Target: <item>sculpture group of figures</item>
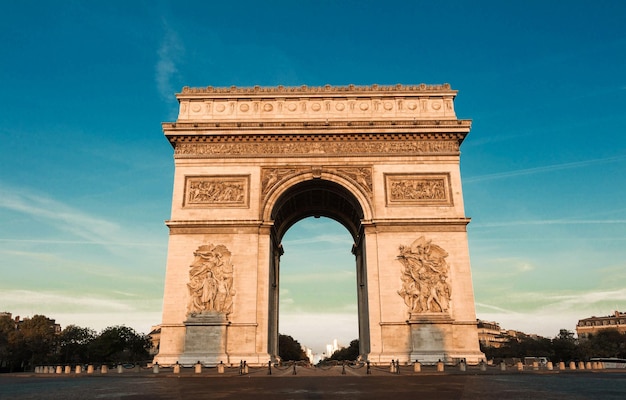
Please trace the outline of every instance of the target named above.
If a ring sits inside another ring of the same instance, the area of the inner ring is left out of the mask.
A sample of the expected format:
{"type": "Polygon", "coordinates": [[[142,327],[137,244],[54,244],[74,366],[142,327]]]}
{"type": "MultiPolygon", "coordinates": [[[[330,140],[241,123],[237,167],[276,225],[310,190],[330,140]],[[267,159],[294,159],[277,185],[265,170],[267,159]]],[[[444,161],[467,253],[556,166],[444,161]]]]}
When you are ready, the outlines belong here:
{"type": "Polygon", "coordinates": [[[233,302],[232,298],[235,293],[233,289],[233,267],[230,260],[231,254],[229,250],[223,245],[214,246],[211,244],[200,246],[194,253],[195,258],[194,262],[190,265],[188,289],[189,289],[189,301],[187,309],[188,315],[193,315],[211,312],[222,313],[226,315],[232,313],[233,302]]]}
{"type": "Polygon", "coordinates": [[[447,252],[424,237],[420,237],[409,246],[400,246],[398,259],[404,266],[401,278],[403,283],[402,288],[398,293],[403,298],[411,313],[444,312],[448,311],[451,295],[451,288],[447,281],[448,277],[449,267],[446,262],[447,252]]]}
{"type": "Polygon", "coordinates": [[[239,202],[243,200],[245,195],[245,185],[238,181],[203,180],[190,181],[188,192],[188,203],[210,203],[233,202],[239,202]]]}
{"type": "Polygon", "coordinates": [[[404,180],[392,182],[391,189],[391,197],[395,200],[424,200],[445,199],[446,196],[443,179],[416,179],[412,180],[404,180]]]}

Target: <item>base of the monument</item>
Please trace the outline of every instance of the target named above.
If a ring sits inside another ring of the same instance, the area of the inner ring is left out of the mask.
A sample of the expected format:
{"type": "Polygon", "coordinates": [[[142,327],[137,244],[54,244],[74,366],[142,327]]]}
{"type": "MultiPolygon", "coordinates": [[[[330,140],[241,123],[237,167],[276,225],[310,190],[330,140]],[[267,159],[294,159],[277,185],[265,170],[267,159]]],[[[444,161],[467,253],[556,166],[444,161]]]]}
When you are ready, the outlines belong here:
{"type": "Polygon", "coordinates": [[[475,326],[455,323],[449,315],[440,313],[422,314],[411,314],[408,322],[410,329],[411,351],[409,357],[412,362],[418,361],[423,364],[433,364],[439,362],[443,362],[447,364],[455,364],[463,360],[471,364],[475,364],[485,359],[484,354],[479,351],[477,338],[466,343],[457,337],[467,332],[468,338],[471,332],[476,335],[475,326]]]}
{"type": "Polygon", "coordinates": [[[182,365],[187,365],[200,363],[206,366],[211,366],[219,364],[221,362],[228,363],[228,356],[226,352],[226,339],[228,322],[224,314],[211,312],[195,314],[190,315],[184,323],[185,327],[185,339],[184,350],[177,362],[182,365]]]}

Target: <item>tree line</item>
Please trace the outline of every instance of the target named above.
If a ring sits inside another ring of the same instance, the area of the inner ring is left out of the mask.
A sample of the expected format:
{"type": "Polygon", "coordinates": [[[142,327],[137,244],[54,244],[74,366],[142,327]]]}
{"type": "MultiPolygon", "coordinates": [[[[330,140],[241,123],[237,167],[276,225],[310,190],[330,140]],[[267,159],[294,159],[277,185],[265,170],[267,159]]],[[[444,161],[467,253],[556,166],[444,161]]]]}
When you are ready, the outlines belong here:
{"type": "MultiPolygon", "coordinates": [[[[626,359],[626,334],[621,333],[616,329],[608,329],[602,330],[583,339],[576,338],[573,332],[563,329],[553,339],[525,335],[521,335],[504,343],[499,347],[485,346],[481,341],[481,350],[488,360],[499,361],[509,359],[522,359],[526,357],[545,357],[554,362],[587,361],[593,358],[617,358],[626,359]]],[[[290,360],[306,360],[306,356],[299,343],[290,336],[280,335],[279,340],[279,350],[281,358],[285,361],[290,360]]],[[[332,360],[339,361],[355,361],[359,355],[359,341],[356,339],[351,342],[349,346],[338,350],[321,362],[332,360]]]]}
{"type": "MultiPolygon", "coordinates": [[[[279,356],[282,361],[310,361],[299,342],[292,337],[288,335],[279,334],[279,356]]],[[[336,350],[332,355],[325,359],[320,361],[320,362],[332,360],[337,361],[355,361],[359,355],[359,339],[351,340],[349,347],[336,350]]]]}
{"type": "Polygon", "coordinates": [[[622,334],[616,329],[606,329],[590,335],[588,338],[580,339],[575,338],[573,332],[563,329],[553,339],[545,338],[537,338],[529,336],[522,336],[504,343],[501,347],[488,347],[481,344],[481,349],[489,360],[499,360],[515,358],[534,357],[540,356],[545,357],[554,362],[583,361],[587,361],[595,357],[607,358],[605,357],[626,358],[626,334],[622,334]]]}
{"type": "Polygon", "coordinates": [[[18,323],[8,316],[0,316],[0,371],[5,372],[32,371],[36,365],[53,364],[68,364],[133,363],[149,360],[151,344],[149,337],[125,326],[110,326],[98,333],[92,329],[70,325],[58,333],[50,319],[42,315],[36,315],[18,323]]]}

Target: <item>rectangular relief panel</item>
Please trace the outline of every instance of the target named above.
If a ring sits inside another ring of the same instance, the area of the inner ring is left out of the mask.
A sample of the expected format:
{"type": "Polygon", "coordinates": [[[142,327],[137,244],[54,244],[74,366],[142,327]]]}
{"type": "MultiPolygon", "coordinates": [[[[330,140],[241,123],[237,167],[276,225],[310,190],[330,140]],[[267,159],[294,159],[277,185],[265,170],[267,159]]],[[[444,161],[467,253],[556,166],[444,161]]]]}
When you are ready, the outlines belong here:
{"type": "Polygon", "coordinates": [[[217,175],[213,176],[185,176],[185,191],[183,201],[183,207],[194,208],[221,208],[225,207],[242,208],[248,208],[250,195],[250,175],[217,175]]]}
{"type": "Polygon", "coordinates": [[[384,174],[385,180],[385,193],[387,206],[452,206],[453,202],[450,183],[450,175],[446,173],[427,173],[405,174],[395,174],[384,174]]]}

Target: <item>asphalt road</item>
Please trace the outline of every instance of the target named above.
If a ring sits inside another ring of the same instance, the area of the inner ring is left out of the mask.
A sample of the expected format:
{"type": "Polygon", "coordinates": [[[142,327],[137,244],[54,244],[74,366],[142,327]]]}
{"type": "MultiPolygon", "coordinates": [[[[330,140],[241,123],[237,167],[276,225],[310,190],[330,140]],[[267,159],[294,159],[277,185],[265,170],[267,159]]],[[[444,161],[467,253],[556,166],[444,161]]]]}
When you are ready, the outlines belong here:
{"type": "Polygon", "coordinates": [[[336,375],[312,376],[274,375],[270,376],[266,374],[210,376],[206,375],[140,374],[110,375],[60,375],[0,374],[0,399],[24,400],[29,399],[121,399],[126,400],[145,399],[190,400],[213,399],[252,399],[256,400],[273,399],[391,399],[395,400],[412,399],[499,399],[563,399],[571,400],[594,399],[626,399],[626,372],[580,372],[573,373],[519,374],[462,374],[390,375],[336,375]]]}

